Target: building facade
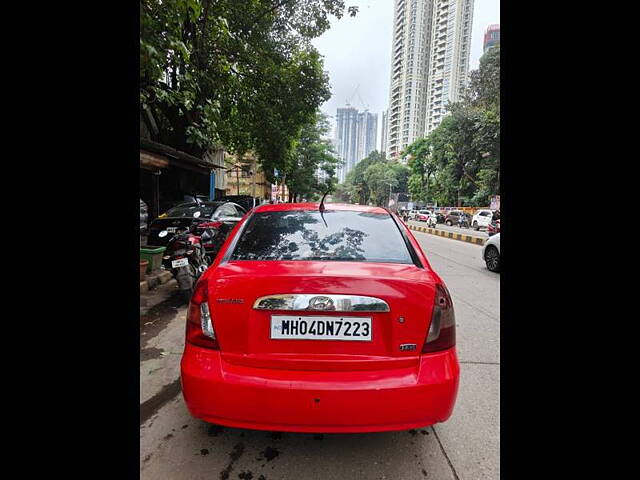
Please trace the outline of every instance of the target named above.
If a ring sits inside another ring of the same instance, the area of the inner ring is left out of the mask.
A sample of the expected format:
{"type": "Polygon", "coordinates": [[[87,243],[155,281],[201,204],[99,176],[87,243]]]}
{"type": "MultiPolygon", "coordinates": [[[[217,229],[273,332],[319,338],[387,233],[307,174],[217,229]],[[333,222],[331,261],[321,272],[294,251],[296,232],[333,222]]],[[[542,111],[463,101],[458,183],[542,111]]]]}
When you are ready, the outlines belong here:
{"type": "Polygon", "coordinates": [[[356,159],[355,164],[369,155],[372,151],[376,150],[377,132],[377,114],[372,114],[367,111],[358,113],[357,128],[356,126],[357,136],[356,159]]]}
{"type": "Polygon", "coordinates": [[[239,162],[236,156],[225,152],[226,173],[225,184],[225,195],[247,195],[267,201],[271,198],[272,191],[272,187],[271,183],[267,181],[266,177],[255,157],[252,153],[246,154],[239,162]]]}
{"type": "Polygon", "coordinates": [[[367,111],[360,112],[353,107],[337,108],[336,121],[336,127],[334,143],[337,154],[341,163],[337,169],[337,177],[339,182],[343,183],[349,171],[353,169],[358,162],[367,156],[376,149],[377,135],[377,114],[372,114],[367,111]]]}
{"type": "Polygon", "coordinates": [[[380,151],[384,153],[385,151],[386,153],[386,142],[388,134],[388,117],[387,112],[386,110],[382,112],[381,140],[380,151]]]}
{"type": "Polygon", "coordinates": [[[394,8],[394,26],[392,44],[392,53],[386,149],[388,157],[397,158],[402,150],[416,139],[429,133],[438,125],[444,116],[446,103],[457,101],[467,82],[473,11],[473,0],[396,0],[394,8]]]}
{"type": "Polygon", "coordinates": [[[500,25],[498,24],[489,25],[489,26],[486,30],[484,35],[483,48],[483,52],[485,52],[491,47],[499,43],[500,41],[500,25]]]}
{"type": "Polygon", "coordinates": [[[143,108],[140,113],[140,136],[139,140],[140,154],[140,168],[139,185],[140,199],[147,204],[150,222],[176,204],[182,202],[193,194],[214,198],[224,195],[225,181],[224,149],[221,147],[205,152],[201,157],[197,157],[163,143],[158,139],[157,121],[151,112],[143,108]]]}

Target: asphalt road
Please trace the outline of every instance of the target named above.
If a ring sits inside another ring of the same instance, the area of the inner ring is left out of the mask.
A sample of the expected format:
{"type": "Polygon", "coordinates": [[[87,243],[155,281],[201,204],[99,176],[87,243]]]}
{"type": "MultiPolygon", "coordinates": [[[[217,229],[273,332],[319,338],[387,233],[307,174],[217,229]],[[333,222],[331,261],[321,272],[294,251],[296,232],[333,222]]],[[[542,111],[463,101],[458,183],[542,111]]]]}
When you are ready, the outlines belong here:
{"type": "Polygon", "coordinates": [[[445,423],[419,430],[370,434],[330,434],[320,435],[267,432],[211,426],[190,417],[183,402],[179,381],[179,362],[183,347],[186,309],[175,297],[176,287],[173,281],[159,288],[157,292],[141,296],[141,352],[140,371],[141,389],[140,466],[142,479],[238,479],[250,480],[295,479],[457,479],[499,479],[499,410],[500,388],[499,325],[500,321],[499,292],[500,275],[487,271],[480,257],[480,246],[426,234],[414,232],[434,268],[446,282],[453,298],[457,324],[457,345],[461,368],[460,390],[452,417],[445,423]]]}

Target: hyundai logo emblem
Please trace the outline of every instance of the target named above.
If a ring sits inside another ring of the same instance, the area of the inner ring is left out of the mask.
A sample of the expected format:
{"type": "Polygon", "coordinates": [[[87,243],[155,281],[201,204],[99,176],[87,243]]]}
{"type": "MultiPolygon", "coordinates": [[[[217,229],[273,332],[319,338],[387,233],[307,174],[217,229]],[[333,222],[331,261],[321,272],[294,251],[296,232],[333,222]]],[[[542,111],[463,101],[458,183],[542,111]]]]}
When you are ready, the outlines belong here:
{"type": "Polygon", "coordinates": [[[308,308],[312,310],[320,310],[322,311],[333,310],[335,309],[333,301],[331,298],[324,296],[317,296],[310,299],[308,308]]]}

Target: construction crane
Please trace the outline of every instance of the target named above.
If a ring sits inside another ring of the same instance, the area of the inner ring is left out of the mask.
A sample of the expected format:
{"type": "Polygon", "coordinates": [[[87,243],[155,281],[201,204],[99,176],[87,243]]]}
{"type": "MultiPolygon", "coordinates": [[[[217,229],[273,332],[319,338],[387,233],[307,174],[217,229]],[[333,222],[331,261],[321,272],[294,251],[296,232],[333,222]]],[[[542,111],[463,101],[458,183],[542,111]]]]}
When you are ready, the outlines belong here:
{"type": "Polygon", "coordinates": [[[350,106],[350,103],[355,94],[356,95],[357,95],[361,105],[365,110],[369,110],[369,105],[363,100],[358,90],[359,88],[359,84],[358,84],[351,95],[346,99],[346,107],[350,106]]]}

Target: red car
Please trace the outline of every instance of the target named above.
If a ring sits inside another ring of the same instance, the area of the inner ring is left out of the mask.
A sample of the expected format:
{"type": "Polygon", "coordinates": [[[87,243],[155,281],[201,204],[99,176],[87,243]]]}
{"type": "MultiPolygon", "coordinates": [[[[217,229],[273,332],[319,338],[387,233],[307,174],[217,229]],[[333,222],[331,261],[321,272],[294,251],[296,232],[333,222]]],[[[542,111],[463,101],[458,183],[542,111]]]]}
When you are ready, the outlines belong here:
{"type": "Polygon", "coordinates": [[[316,203],[262,205],[248,213],[229,236],[211,267],[203,274],[196,287],[188,311],[185,348],[181,362],[182,393],[191,415],[210,423],[250,429],[298,432],[369,432],[413,429],[448,420],[452,412],[458,390],[459,368],[455,345],[455,321],[452,300],[444,283],[432,269],[415,238],[396,215],[380,207],[328,204],[325,211],[316,203]]]}

